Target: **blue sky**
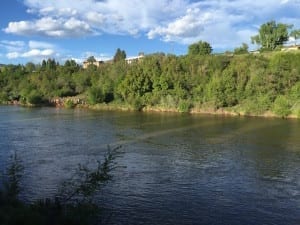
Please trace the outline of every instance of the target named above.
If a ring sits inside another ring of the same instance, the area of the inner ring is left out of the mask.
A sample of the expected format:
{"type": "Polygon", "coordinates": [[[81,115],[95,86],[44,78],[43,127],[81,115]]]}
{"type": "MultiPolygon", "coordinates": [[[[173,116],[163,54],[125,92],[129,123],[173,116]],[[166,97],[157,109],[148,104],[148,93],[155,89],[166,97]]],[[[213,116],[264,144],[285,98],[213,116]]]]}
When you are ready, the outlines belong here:
{"type": "Polygon", "coordinates": [[[178,55],[186,54],[189,44],[202,40],[209,42],[212,46],[215,52],[220,52],[233,49],[244,43],[249,44],[251,48],[256,48],[250,44],[250,37],[256,34],[260,25],[270,20],[290,24],[294,24],[295,28],[300,28],[300,0],[265,0],[261,1],[249,0],[135,0],[124,1],[117,0],[2,0],[0,11],[0,64],[33,62],[38,63],[43,59],[52,58],[62,62],[68,59],[73,59],[80,63],[89,56],[93,55],[100,60],[110,59],[118,48],[125,50],[128,56],[136,56],[139,52],[152,53],[158,52],[173,53],[178,55]]]}

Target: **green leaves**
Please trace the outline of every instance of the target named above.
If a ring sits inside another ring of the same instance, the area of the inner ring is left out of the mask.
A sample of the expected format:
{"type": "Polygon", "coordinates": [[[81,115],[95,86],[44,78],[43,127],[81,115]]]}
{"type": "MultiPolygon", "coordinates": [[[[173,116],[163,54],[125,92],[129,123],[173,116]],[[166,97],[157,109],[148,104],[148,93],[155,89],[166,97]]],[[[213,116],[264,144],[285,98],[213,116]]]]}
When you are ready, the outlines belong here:
{"type": "Polygon", "coordinates": [[[300,37],[300,29],[295,29],[297,30],[292,30],[290,33],[290,38],[291,36],[294,40],[295,46],[297,42],[297,38],[298,40],[300,37]]]}
{"type": "Polygon", "coordinates": [[[111,171],[115,169],[116,165],[115,160],[120,154],[119,149],[120,151],[121,146],[116,147],[112,149],[108,145],[108,150],[104,157],[103,161],[97,161],[97,165],[92,168],[85,165],[79,164],[76,172],[72,178],[64,182],[61,191],[58,196],[62,203],[66,204],[75,200],[81,199],[81,203],[88,199],[92,197],[94,193],[102,188],[108,181],[112,179],[111,171]]]}
{"type": "Polygon", "coordinates": [[[113,61],[116,62],[122,61],[126,59],[126,53],[125,51],[118,48],[114,56],[113,61]]]}
{"type": "Polygon", "coordinates": [[[291,107],[289,102],[287,98],[285,96],[279,95],[276,99],[274,103],[273,109],[274,113],[278,115],[279,116],[283,117],[287,117],[291,112],[290,107],[291,107]]]}
{"type": "Polygon", "coordinates": [[[252,43],[255,44],[261,45],[261,50],[265,51],[266,50],[272,51],[276,49],[277,47],[281,46],[285,43],[284,42],[288,41],[289,37],[288,29],[292,28],[292,26],[287,24],[279,23],[274,22],[276,21],[270,21],[266,23],[261,25],[259,31],[258,35],[256,35],[252,37],[251,38],[252,43]]]}
{"type": "Polygon", "coordinates": [[[0,181],[4,181],[0,188],[0,224],[12,225],[19,224],[29,225],[36,224],[42,225],[63,224],[75,225],[98,224],[102,217],[100,209],[101,205],[93,203],[93,195],[103,187],[108,181],[112,179],[112,172],[116,167],[116,159],[120,154],[121,146],[113,148],[108,147],[108,151],[104,156],[102,161],[97,161],[96,165],[90,166],[80,164],[74,176],[63,183],[61,190],[54,199],[44,199],[31,203],[25,203],[19,200],[18,196],[21,190],[21,182],[23,167],[20,160],[15,153],[11,159],[11,163],[8,167],[5,176],[0,176],[0,181]]]}
{"type": "Polygon", "coordinates": [[[189,46],[188,51],[188,55],[194,56],[199,55],[207,55],[211,54],[212,50],[212,49],[211,45],[207,42],[203,41],[199,41],[198,43],[195,43],[189,46]]]}
{"type": "Polygon", "coordinates": [[[242,46],[234,49],[234,54],[244,54],[248,53],[248,50],[249,46],[245,43],[243,43],[242,46]]]}
{"type": "Polygon", "coordinates": [[[87,93],[88,97],[88,102],[93,105],[95,104],[104,102],[105,98],[105,97],[101,88],[99,87],[93,87],[89,88],[87,93]]]}

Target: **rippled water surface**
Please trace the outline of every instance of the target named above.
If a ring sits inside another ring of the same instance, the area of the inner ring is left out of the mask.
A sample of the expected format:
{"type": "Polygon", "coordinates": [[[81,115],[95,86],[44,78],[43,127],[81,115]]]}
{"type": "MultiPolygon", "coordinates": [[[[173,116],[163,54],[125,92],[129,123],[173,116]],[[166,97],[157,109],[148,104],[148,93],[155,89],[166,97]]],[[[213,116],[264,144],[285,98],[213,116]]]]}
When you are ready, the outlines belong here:
{"type": "Polygon", "coordinates": [[[118,167],[114,172],[114,179],[95,197],[96,201],[107,209],[107,224],[217,224],[265,224],[300,224],[300,121],[294,120],[251,118],[237,118],[176,114],[161,114],[118,112],[96,112],[84,110],[69,110],[50,108],[41,108],[33,109],[1,106],[0,111],[0,167],[2,172],[9,162],[10,156],[16,152],[25,167],[22,183],[23,188],[22,197],[26,201],[53,196],[58,190],[62,181],[72,176],[79,163],[92,164],[105,153],[108,145],[115,146],[122,145],[122,154],[117,160],[118,167]]]}

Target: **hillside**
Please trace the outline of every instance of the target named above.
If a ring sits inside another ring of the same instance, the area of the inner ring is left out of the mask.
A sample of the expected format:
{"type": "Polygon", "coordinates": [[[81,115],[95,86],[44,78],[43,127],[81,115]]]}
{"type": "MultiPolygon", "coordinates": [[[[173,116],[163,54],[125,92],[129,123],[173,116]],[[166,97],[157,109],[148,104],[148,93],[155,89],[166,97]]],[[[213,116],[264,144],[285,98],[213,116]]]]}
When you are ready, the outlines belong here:
{"type": "MultiPolygon", "coordinates": [[[[80,103],[90,107],[94,105],[104,109],[107,106],[127,107],[136,110],[178,111],[178,112],[232,113],[232,114],[242,114],[242,115],[274,115],[274,116],[287,117],[287,116],[300,117],[300,52],[274,52],[265,54],[186,56],[165,55],[165,54],[146,55],[143,60],[128,65],[124,60],[115,63],[103,64],[98,67],[90,66],[85,70],[73,61],[68,61],[63,66],[50,59],[41,65],[28,64],[24,66],[5,66],[0,73],[0,87],[1,87],[0,98],[3,103],[16,101],[25,104],[43,104],[48,103],[54,99],[80,95],[80,103]],[[105,107],[100,107],[99,104],[104,104],[105,107]]],[[[74,102],[75,106],[78,102],[74,102]]]]}

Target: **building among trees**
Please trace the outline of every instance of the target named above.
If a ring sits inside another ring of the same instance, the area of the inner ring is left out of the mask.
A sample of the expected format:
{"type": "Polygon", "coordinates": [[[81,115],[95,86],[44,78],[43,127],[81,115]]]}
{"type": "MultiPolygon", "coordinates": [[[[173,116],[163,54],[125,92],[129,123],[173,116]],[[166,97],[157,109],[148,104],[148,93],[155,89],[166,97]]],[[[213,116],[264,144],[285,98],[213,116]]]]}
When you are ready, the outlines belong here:
{"type": "Polygon", "coordinates": [[[125,60],[128,64],[132,64],[131,63],[140,61],[145,56],[144,53],[139,53],[138,56],[130,57],[126,58],[125,60]]]}
{"type": "Polygon", "coordinates": [[[139,53],[138,56],[128,57],[126,59],[126,55],[125,51],[120,51],[122,50],[118,49],[116,54],[113,59],[105,61],[97,61],[94,57],[94,56],[89,57],[86,61],[83,62],[83,68],[86,69],[91,65],[93,65],[97,67],[100,67],[102,64],[107,63],[112,63],[117,62],[122,60],[126,60],[124,61],[128,63],[126,64],[132,64],[133,62],[137,62],[141,60],[141,59],[145,57],[144,53],[139,53]]]}
{"type": "Polygon", "coordinates": [[[93,65],[97,67],[99,67],[102,63],[103,65],[104,61],[96,61],[92,62],[88,61],[84,61],[83,64],[83,68],[86,69],[89,67],[87,66],[93,65]]]}

